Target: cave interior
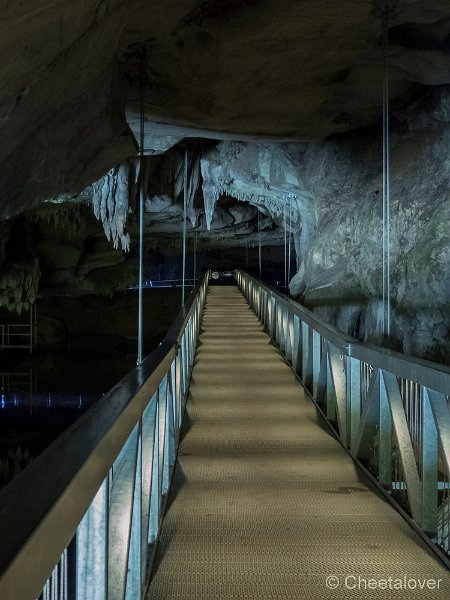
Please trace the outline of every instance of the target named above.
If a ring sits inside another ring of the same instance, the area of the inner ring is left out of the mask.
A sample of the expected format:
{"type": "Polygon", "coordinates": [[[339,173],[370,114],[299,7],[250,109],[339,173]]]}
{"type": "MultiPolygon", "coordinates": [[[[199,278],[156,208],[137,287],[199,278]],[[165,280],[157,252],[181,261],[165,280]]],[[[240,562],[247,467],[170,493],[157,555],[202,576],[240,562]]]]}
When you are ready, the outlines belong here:
{"type": "MultiPolygon", "coordinates": [[[[388,0],[299,2],[295,0],[177,0],[168,4],[160,0],[116,0],[75,2],[38,2],[20,10],[12,4],[5,6],[2,24],[2,66],[0,70],[0,309],[2,322],[25,317],[36,301],[44,306],[38,340],[42,347],[60,344],[68,318],[50,319],[51,309],[72,301],[73,315],[124,294],[138,279],[139,193],[144,193],[144,278],[147,282],[176,281],[182,277],[182,238],[185,195],[187,232],[186,277],[193,279],[209,268],[221,271],[242,268],[273,283],[335,327],[361,341],[385,345],[403,353],[449,364],[450,349],[448,195],[450,167],[450,9],[447,1],[388,0]],[[390,210],[390,336],[380,333],[383,289],[382,206],[383,140],[383,80],[388,79],[390,210]]],[[[98,324],[98,339],[103,339],[105,323],[98,324]]]]}

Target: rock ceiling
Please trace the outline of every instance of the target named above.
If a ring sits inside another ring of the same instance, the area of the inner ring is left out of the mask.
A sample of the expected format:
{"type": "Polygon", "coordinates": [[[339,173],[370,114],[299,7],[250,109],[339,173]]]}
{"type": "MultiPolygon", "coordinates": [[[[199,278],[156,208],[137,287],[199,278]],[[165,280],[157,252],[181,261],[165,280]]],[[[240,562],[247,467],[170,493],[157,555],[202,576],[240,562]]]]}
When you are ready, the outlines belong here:
{"type": "MultiPolygon", "coordinates": [[[[190,126],[221,137],[225,134],[263,138],[274,136],[290,139],[315,140],[372,124],[379,119],[382,69],[381,26],[372,2],[361,0],[314,1],[282,0],[210,0],[199,2],[179,2],[170,19],[166,18],[160,28],[161,17],[157,1],[152,9],[142,8],[132,15],[124,36],[130,47],[137,31],[147,42],[149,60],[148,73],[151,88],[146,98],[148,116],[156,122],[190,126]]],[[[390,22],[392,45],[390,50],[391,74],[391,94],[399,109],[419,92],[417,84],[433,85],[450,82],[450,41],[446,36],[450,30],[450,6],[444,1],[421,2],[404,0],[398,3],[390,22]]],[[[125,68],[135,81],[137,73],[128,67],[125,54],[125,68]]],[[[133,94],[131,89],[128,106],[131,113],[133,94]]]]}
{"type": "MultiPolygon", "coordinates": [[[[93,1],[35,0],[23,3],[2,2],[0,30],[0,135],[0,203],[3,219],[19,213],[26,208],[65,193],[73,196],[137,150],[128,123],[136,130],[140,50],[146,46],[146,90],[145,105],[147,125],[146,151],[160,154],[183,137],[252,140],[320,140],[330,135],[364,127],[378,121],[380,112],[381,64],[380,21],[370,0],[171,0],[101,0],[93,1]]],[[[450,82],[450,5],[447,0],[398,0],[390,24],[391,93],[394,111],[404,111],[420,94],[424,86],[450,82]]]]}

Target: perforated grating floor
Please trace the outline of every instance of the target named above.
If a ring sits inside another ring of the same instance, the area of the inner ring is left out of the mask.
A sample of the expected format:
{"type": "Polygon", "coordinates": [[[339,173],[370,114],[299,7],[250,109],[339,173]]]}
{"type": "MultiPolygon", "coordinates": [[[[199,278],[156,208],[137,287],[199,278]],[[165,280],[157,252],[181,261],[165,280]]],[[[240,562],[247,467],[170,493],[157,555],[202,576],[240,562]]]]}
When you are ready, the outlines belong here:
{"type": "Polygon", "coordinates": [[[448,598],[450,593],[450,575],[402,518],[366,480],[336,440],[331,436],[291,371],[235,287],[210,287],[208,294],[203,326],[190,389],[182,440],[148,599],[307,599],[448,598]]]}

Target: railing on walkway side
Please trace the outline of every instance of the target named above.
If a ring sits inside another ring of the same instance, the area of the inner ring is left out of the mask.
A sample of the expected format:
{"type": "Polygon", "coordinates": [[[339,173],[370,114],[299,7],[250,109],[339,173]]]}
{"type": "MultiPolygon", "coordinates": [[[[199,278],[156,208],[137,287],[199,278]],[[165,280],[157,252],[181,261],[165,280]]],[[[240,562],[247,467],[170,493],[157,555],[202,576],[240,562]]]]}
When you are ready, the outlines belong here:
{"type": "Polygon", "coordinates": [[[208,275],[193,292],[162,343],[144,362],[106,394],[0,493],[0,599],[5,600],[34,600],[38,597],[47,600],[135,600],[141,598],[146,588],[170,483],[208,284],[208,275]]]}
{"type": "Polygon", "coordinates": [[[321,411],[332,425],[344,447],[373,474],[401,510],[406,511],[420,530],[450,558],[450,368],[361,343],[326,324],[305,308],[242,271],[237,271],[237,282],[246,299],[284,355],[321,411]]]}
{"type": "Polygon", "coordinates": [[[28,323],[12,323],[0,324],[0,350],[11,349],[29,349],[30,354],[36,346],[37,330],[37,316],[36,305],[34,304],[30,309],[30,319],[28,323]]]}

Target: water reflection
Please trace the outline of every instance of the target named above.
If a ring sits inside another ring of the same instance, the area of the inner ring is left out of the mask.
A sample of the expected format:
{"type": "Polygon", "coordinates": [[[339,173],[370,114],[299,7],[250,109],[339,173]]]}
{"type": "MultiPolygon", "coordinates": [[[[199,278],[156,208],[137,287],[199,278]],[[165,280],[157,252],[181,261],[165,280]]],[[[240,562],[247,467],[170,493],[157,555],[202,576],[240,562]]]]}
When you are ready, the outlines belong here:
{"type": "MultiPolygon", "coordinates": [[[[87,386],[92,385],[88,377],[86,382],[81,369],[75,369],[79,383],[85,389],[74,391],[59,377],[64,371],[59,370],[57,377],[54,370],[43,369],[39,370],[45,388],[51,381],[53,389],[49,392],[38,385],[38,370],[34,368],[23,369],[23,367],[16,370],[0,371],[1,394],[0,399],[0,488],[8,483],[57,437],[99,398],[99,391],[85,391],[87,386]]],[[[44,366],[48,367],[51,363],[44,361],[44,366]]]]}

